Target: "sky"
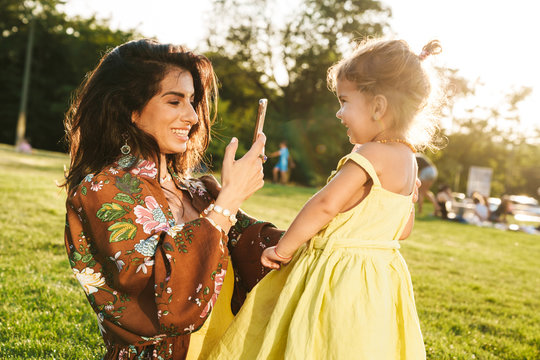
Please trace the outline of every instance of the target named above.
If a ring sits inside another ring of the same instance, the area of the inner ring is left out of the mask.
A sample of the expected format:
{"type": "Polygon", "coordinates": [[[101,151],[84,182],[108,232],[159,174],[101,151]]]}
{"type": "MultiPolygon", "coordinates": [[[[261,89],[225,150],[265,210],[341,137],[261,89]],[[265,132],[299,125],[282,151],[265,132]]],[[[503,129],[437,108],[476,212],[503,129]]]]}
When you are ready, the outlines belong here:
{"type": "MultiPolygon", "coordinates": [[[[392,9],[392,16],[388,21],[396,36],[405,40],[419,53],[423,45],[432,39],[440,39],[444,52],[437,57],[437,64],[460,70],[459,74],[469,80],[483,84],[478,93],[478,106],[492,107],[504,102],[504,95],[524,86],[531,87],[534,91],[520,106],[521,125],[526,129],[540,123],[540,116],[536,110],[536,104],[540,104],[540,47],[533,41],[540,34],[539,3],[534,0],[515,0],[511,2],[499,0],[380,0],[392,9]]],[[[68,0],[64,9],[67,14],[88,16],[95,13],[99,18],[108,18],[112,27],[123,29],[135,28],[145,36],[154,37],[161,41],[182,44],[196,50],[206,35],[205,22],[205,13],[211,9],[210,0],[155,0],[151,2],[139,0],[68,0]]],[[[299,0],[273,0],[280,2],[283,7],[294,6],[299,0]]],[[[469,108],[477,104],[468,104],[469,108]]]]}

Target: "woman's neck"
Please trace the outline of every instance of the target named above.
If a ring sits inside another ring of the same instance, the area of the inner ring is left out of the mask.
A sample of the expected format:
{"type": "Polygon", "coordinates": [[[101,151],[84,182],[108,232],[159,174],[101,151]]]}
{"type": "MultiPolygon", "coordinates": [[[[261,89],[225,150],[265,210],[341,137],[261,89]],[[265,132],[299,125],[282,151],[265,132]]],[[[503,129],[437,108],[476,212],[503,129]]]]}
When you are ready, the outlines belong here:
{"type": "Polygon", "coordinates": [[[167,174],[168,176],[168,171],[166,155],[160,153],[160,177],[163,179],[167,174]]]}

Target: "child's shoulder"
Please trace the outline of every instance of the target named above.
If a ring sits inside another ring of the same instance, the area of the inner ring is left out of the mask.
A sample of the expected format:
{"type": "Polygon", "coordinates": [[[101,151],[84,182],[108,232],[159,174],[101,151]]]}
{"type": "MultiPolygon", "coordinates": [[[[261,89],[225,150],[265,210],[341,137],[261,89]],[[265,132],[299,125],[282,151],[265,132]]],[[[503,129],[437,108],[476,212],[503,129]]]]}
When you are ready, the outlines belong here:
{"type": "Polygon", "coordinates": [[[383,161],[388,155],[388,150],[383,144],[374,142],[370,142],[355,146],[352,152],[353,154],[355,153],[368,160],[376,170],[380,167],[383,161]]]}
{"type": "Polygon", "coordinates": [[[413,154],[407,149],[402,146],[395,146],[395,143],[390,144],[386,143],[369,142],[364,144],[356,146],[353,151],[368,160],[378,175],[379,175],[390,170],[397,170],[402,167],[407,169],[414,160],[413,154]]]}

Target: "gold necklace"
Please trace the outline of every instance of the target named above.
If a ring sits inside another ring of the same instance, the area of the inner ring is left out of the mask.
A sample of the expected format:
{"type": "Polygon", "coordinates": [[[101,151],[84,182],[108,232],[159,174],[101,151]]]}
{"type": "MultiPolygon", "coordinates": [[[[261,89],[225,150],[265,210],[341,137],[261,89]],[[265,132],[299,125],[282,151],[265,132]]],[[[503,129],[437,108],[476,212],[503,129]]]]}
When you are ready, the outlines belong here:
{"type": "Polygon", "coordinates": [[[378,140],[375,142],[382,143],[388,143],[390,142],[401,143],[409,147],[413,153],[416,153],[417,151],[412,144],[411,144],[405,140],[401,139],[381,139],[383,140],[378,140]]]}

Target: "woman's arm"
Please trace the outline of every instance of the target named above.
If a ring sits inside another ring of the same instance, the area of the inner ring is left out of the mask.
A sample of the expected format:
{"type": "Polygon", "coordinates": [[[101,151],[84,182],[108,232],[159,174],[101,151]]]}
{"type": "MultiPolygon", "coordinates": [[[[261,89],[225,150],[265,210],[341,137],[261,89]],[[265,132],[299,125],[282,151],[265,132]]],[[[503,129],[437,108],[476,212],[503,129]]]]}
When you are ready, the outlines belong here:
{"type": "MultiPolygon", "coordinates": [[[[274,225],[268,222],[258,220],[248,215],[240,209],[236,214],[237,222],[234,226],[230,228],[228,235],[228,246],[235,273],[235,291],[232,306],[233,313],[237,312],[245,299],[247,294],[270,270],[262,265],[260,260],[263,250],[271,246],[275,246],[284,233],[284,230],[276,229],[274,225]]],[[[212,198],[217,198],[221,189],[219,182],[212,175],[205,175],[199,179],[212,198]]]]}
{"type": "MultiPolygon", "coordinates": [[[[238,140],[234,137],[225,150],[221,175],[222,183],[215,198],[215,205],[223,208],[229,210],[231,214],[236,214],[239,208],[243,202],[264,185],[264,176],[262,162],[260,155],[264,153],[264,149],[266,138],[263,133],[259,133],[257,140],[246,154],[241,158],[235,161],[235,156],[238,145],[238,140]]],[[[232,225],[228,217],[219,214],[214,211],[210,211],[206,216],[218,225],[227,233],[232,225]]]]}

